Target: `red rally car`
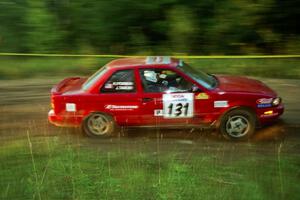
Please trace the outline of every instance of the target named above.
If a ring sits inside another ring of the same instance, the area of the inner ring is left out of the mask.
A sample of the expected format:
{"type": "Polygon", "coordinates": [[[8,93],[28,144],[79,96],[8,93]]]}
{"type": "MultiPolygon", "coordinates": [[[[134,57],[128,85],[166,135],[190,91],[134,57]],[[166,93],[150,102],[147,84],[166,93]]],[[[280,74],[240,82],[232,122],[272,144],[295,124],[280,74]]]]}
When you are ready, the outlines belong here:
{"type": "Polygon", "coordinates": [[[168,57],[138,57],[117,59],[112,61],[101,68],[93,75],[87,79],[78,77],[66,78],[51,89],[51,101],[52,109],[48,114],[49,121],[54,125],[63,126],[81,127],[87,135],[101,137],[111,135],[119,126],[136,127],[183,128],[212,127],[218,128],[219,132],[227,138],[234,139],[247,139],[254,133],[256,127],[275,120],[283,113],[284,109],[281,99],[276,93],[262,82],[244,77],[207,74],[190,66],[181,60],[168,57]]]}

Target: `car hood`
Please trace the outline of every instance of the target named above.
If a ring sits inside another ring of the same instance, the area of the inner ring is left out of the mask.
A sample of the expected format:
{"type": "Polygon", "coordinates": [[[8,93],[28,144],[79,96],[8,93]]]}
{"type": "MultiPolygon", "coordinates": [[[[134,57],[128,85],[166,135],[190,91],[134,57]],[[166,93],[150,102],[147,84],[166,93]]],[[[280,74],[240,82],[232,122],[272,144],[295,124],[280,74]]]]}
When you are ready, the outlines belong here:
{"type": "Polygon", "coordinates": [[[239,92],[256,93],[273,96],[276,96],[276,93],[269,87],[260,81],[246,77],[236,76],[220,75],[216,75],[216,79],[217,78],[219,83],[218,87],[221,91],[228,92],[239,92]]]}

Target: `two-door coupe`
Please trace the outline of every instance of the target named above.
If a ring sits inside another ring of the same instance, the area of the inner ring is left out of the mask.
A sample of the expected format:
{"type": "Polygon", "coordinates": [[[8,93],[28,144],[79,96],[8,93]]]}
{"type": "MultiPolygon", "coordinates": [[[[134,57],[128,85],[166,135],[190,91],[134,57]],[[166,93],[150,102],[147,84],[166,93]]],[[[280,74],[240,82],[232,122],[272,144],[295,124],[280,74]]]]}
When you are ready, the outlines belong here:
{"type": "Polygon", "coordinates": [[[276,93],[262,82],[246,77],[208,74],[190,66],[181,60],[168,57],[151,57],[124,58],[113,60],[100,69],[93,75],[87,79],[78,77],[66,78],[51,89],[51,102],[52,108],[48,114],[49,121],[58,126],[64,126],[81,127],[87,135],[102,137],[112,135],[117,127],[142,127],[181,128],[217,127],[222,135],[231,139],[247,139],[254,133],[256,127],[275,120],[283,113],[284,109],[281,99],[276,93]]]}

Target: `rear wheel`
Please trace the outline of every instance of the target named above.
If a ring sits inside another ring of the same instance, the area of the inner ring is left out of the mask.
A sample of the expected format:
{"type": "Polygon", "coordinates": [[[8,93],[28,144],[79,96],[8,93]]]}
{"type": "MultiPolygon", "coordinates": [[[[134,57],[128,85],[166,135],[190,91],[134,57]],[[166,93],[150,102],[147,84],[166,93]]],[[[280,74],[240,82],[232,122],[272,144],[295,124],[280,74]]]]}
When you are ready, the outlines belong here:
{"type": "Polygon", "coordinates": [[[113,119],[111,116],[101,113],[93,113],[90,115],[84,120],[83,125],[83,130],[88,136],[97,137],[107,137],[112,135],[115,130],[115,124],[113,119]]]}
{"type": "Polygon", "coordinates": [[[251,137],[253,134],[255,130],[255,117],[253,113],[247,110],[243,109],[237,109],[230,111],[227,113],[222,117],[219,129],[223,136],[228,139],[239,140],[245,140],[251,137]]]}

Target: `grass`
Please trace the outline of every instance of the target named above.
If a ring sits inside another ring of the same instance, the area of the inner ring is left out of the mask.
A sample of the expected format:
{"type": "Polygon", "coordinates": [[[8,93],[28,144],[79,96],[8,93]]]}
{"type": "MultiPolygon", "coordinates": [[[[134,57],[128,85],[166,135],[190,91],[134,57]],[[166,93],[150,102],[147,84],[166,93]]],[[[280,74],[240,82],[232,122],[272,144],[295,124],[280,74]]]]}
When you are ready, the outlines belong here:
{"type": "Polygon", "coordinates": [[[300,59],[200,59],[202,60],[197,60],[187,60],[187,63],[189,63],[193,66],[198,66],[203,70],[210,73],[232,74],[237,75],[257,76],[261,77],[280,78],[289,78],[300,79],[300,59]]]}
{"type": "Polygon", "coordinates": [[[154,149],[150,151],[142,148],[148,143],[141,144],[141,149],[104,150],[101,146],[87,146],[66,140],[58,136],[46,137],[36,137],[30,138],[30,132],[27,139],[11,140],[0,146],[0,199],[7,199],[274,199],[299,199],[299,155],[284,153],[285,144],[276,143],[267,145],[267,149],[272,147],[274,151],[261,152],[257,150],[260,144],[250,144],[236,145],[228,143],[217,143],[215,149],[203,146],[202,150],[185,156],[182,151],[175,149],[162,153],[154,149]]]}
{"type": "MultiPolygon", "coordinates": [[[[20,57],[0,57],[0,79],[11,79],[26,78],[36,76],[68,76],[75,75],[86,76],[91,74],[112,59],[104,58],[74,58],[44,57],[32,57],[28,58],[20,57]]],[[[186,62],[209,73],[216,73],[240,75],[259,76],[263,77],[284,78],[300,78],[300,59],[283,59],[277,58],[275,59],[194,59],[186,60],[186,62]]]]}
{"type": "Polygon", "coordinates": [[[8,79],[31,78],[36,76],[38,77],[45,76],[49,77],[50,76],[60,76],[89,75],[93,73],[102,66],[107,63],[110,59],[77,58],[35,58],[5,57],[7,58],[0,57],[0,79],[8,79]]]}

